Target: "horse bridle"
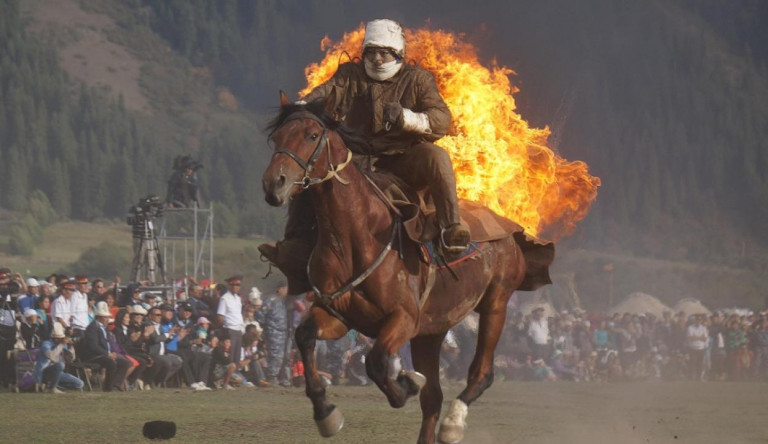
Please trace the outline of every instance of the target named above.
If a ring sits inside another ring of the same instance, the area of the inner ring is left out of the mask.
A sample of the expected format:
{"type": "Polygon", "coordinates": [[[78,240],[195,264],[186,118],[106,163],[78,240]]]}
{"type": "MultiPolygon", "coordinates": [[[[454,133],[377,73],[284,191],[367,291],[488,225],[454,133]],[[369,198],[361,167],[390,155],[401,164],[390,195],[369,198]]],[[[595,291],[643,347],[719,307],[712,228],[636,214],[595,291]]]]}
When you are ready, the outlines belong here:
{"type": "Polygon", "coordinates": [[[352,152],[347,148],[347,159],[343,162],[335,166],[331,163],[330,148],[330,142],[328,138],[328,131],[326,126],[322,120],[310,112],[304,111],[294,113],[286,118],[281,125],[271,132],[268,137],[268,141],[272,140],[272,135],[290,121],[302,119],[309,119],[314,121],[320,125],[323,131],[322,135],[309,159],[305,162],[296,152],[280,147],[276,147],[273,153],[273,157],[279,154],[283,154],[288,156],[296,162],[304,171],[304,177],[298,182],[293,183],[299,185],[304,189],[331,179],[335,177],[342,184],[346,185],[349,183],[337,174],[350,163],[352,156],[352,152]],[[324,178],[313,178],[310,175],[314,169],[314,165],[325,147],[328,147],[328,172],[324,178]]]}

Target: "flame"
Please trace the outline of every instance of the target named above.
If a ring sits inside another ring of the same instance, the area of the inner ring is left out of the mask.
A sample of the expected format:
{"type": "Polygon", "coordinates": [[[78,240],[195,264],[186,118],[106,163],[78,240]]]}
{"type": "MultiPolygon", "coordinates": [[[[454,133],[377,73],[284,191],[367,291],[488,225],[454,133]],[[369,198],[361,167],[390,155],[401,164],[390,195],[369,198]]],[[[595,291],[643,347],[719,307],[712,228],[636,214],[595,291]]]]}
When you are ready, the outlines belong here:
{"type": "MultiPolygon", "coordinates": [[[[415,61],[434,75],[439,89],[453,116],[451,133],[437,142],[450,153],[457,179],[457,191],[460,198],[482,203],[497,213],[517,222],[530,234],[537,235],[545,233],[552,241],[572,233],[578,221],[585,217],[601,183],[599,178],[590,175],[586,163],[578,161],[570,162],[560,157],[547,146],[549,128],[531,128],[516,111],[514,95],[519,90],[510,84],[509,76],[515,74],[512,70],[493,62],[490,69],[481,65],[474,47],[463,40],[463,35],[437,30],[406,30],[406,58],[415,61]]],[[[361,54],[365,28],[362,24],[358,29],[345,34],[340,41],[335,43],[326,36],[320,44],[325,56],[321,62],[309,65],[305,70],[308,86],[299,95],[304,95],[333,76],[339,64],[361,54]]]]}

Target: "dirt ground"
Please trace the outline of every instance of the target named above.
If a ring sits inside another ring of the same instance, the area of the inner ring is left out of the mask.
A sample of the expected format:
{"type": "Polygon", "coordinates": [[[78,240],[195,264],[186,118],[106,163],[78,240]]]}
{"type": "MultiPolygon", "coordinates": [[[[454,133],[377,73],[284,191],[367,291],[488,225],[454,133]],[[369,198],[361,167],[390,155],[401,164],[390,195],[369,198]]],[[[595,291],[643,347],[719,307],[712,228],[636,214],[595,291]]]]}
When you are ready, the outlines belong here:
{"type": "MultiPolygon", "coordinates": [[[[217,391],[201,393],[170,389],[128,393],[0,394],[0,442],[70,443],[147,442],[140,434],[144,421],[160,419],[176,421],[178,432],[172,443],[367,443],[410,443],[416,441],[420,420],[419,402],[412,400],[401,410],[391,409],[375,387],[331,387],[329,396],[345,415],[345,426],[338,435],[330,439],[319,438],[311,418],[311,409],[302,389],[244,389],[234,392],[217,391]]],[[[768,442],[768,432],[765,427],[767,383],[637,383],[615,384],[585,383],[521,383],[497,382],[469,410],[469,429],[463,444],[512,443],[621,443],[662,443],[731,444],[768,442]]],[[[446,387],[444,410],[461,388],[459,384],[446,387]]]]}

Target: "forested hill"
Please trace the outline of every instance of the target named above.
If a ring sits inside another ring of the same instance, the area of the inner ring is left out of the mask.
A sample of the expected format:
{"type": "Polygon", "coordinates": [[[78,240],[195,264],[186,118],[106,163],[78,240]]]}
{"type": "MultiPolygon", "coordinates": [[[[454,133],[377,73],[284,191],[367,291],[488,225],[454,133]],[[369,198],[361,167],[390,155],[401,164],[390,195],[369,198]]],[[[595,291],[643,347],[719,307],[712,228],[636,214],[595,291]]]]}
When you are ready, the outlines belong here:
{"type": "Polygon", "coordinates": [[[303,87],[303,67],[321,57],[318,44],[325,34],[335,39],[373,17],[391,17],[410,27],[428,26],[466,33],[486,58],[514,68],[521,115],[537,126],[550,125],[553,145],[568,159],[586,161],[603,182],[595,206],[573,239],[582,245],[648,256],[766,268],[764,223],[768,218],[768,34],[768,6],[761,0],[652,0],[637,3],[608,0],[522,2],[486,1],[481,8],[459,0],[415,2],[402,0],[375,3],[350,0],[130,0],[83,0],[76,4],[85,10],[108,16],[113,22],[108,39],[126,47],[143,62],[139,84],[153,110],[126,110],[114,93],[76,85],[57,64],[55,49],[78,37],[38,31],[32,39],[16,10],[17,1],[3,0],[2,24],[0,150],[8,166],[0,206],[20,209],[31,189],[42,188],[60,215],[86,219],[121,216],[133,199],[150,190],[163,190],[172,156],[191,152],[203,161],[208,198],[219,202],[227,223],[222,229],[242,234],[278,233],[279,216],[261,203],[259,179],[265,153],[253,144],[262,140],[258,129],[259,117],[271,112],[278,88],[296,92],[303,87]]]}

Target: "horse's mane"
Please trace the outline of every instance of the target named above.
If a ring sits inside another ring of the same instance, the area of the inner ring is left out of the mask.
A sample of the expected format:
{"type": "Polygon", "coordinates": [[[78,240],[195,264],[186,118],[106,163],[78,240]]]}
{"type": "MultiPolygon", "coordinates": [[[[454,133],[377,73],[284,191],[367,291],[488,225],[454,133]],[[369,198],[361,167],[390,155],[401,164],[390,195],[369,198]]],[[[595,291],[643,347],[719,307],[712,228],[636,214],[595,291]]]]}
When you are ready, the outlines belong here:
{"type": "Polygon", "coordinates": [[[324,100],[323,98],[304,104],[290,104],[281,107],[278,115],[270,121],[266,129],[270,134],[286,122],[291,115],[297,112],[304,111],[309,112],[318,118],[325,125],[328,130],[334,131],[339,134],[346,146],[355,153],[362,154],[368,154],[372,152],[371,145],[361,132],[348,127],[328,114],[324,105],[324,100]]]}

